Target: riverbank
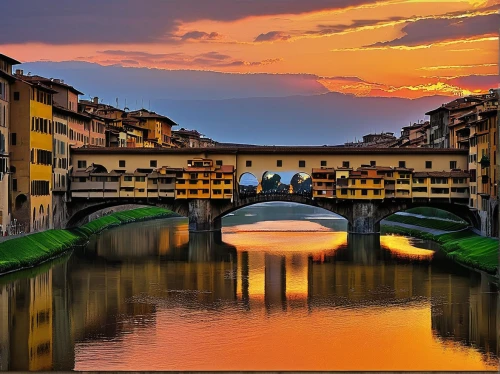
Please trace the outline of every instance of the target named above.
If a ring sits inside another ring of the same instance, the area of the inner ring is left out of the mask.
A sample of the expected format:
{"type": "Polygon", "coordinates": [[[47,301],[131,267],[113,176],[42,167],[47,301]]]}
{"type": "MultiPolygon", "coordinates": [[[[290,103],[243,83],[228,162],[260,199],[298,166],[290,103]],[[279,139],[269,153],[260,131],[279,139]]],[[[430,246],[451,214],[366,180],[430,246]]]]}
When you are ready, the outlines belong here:
{"type": "Polygon", "coordinates": [[[499,241],[493,238],[485,237],[478,235],[469,229],[465,229],[458,231],[439,234],[433,233],[431,228],[426,228],[415,226],[412,229],[406,226],[385,224],[381,225],[381,234],[396,234],[412,236],[418,238],[432,240],[440,244],[443,250],[449,258],[464,266],[483,271],[497,276],[498,268],[498,253],[499,241]]]}
{"type": "Polygon", "coordinates": [[[0,274],[11,272],[32,267],[61,255],[68,250],[77,245],[87,242],[90,237],[103,231],[110,228],[129,223],[161,218],[178,217],[176,213],[165,209],[154,207],[148,207],[114,213],[100,218],[86,224],[78,228],[67,230],[50,230],[25,236],[0,243],[0,274]]]}

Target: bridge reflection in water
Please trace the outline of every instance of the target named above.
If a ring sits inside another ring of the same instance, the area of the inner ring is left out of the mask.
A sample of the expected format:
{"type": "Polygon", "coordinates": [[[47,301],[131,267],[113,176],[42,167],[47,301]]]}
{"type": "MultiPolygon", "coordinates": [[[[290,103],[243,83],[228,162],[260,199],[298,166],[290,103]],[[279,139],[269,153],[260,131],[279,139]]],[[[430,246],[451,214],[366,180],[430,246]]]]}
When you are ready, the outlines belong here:
{"type": "Polygon", "coordinates": [[[223,235],[224,242],[210,234],[189,234],[184,220],[171,225],[159,222],[122,227],[103,234],[69,259],[59,259],[58,263],[9,278],[0,278],[0,369],[4,370],[187,369],[306,369],[371,370],[494,369],[498,364],[498,344],[496,312],[497,295],[491,289],[485,277],[449,268],[450,264],[440,262],[432,252],[406,240],[388,237],[356,236],[332,232],[298,233],[290,239],[292,233],[229,233],[223,235]],[[303,250],[306,240],[315,241],[303,250]]]}

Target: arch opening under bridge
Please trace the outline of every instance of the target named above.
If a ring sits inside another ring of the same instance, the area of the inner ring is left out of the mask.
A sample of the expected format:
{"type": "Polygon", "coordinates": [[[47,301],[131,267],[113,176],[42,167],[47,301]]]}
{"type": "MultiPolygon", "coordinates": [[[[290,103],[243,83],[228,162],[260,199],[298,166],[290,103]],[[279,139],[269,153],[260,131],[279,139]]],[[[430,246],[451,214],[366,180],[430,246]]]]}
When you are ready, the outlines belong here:
{"type": "Polygon", "coordinates": [[[416,201],[396,199],[376,200],[313,199],[310,194],[283,193],[275,194],[258,193],[256,194],[239,196],[234,201],[201,199],[197,200],[174,200],[122,199],[110,200],[94,203],[84,200],[77,200],[68,203],[68,218],[64,228],[74,227],[86,222],[91,214],[104,209],[122,205],[149,206],[156,206],[168,209],[189,218],[190,231],[217,231],[221,229],[221,221],[222,217],[241,208],[264,202],[291,202],[321,208],[344,217],[349,223],[349,232],[356,233],[380,233],[380,221],[393,214],[417,207],[429,207],[441,209],[456,215],[477,229],[481,229],[481,222],[477,212],[470,210],[467,205],[445,202],[440,203],[425,201],[416,201]]]}

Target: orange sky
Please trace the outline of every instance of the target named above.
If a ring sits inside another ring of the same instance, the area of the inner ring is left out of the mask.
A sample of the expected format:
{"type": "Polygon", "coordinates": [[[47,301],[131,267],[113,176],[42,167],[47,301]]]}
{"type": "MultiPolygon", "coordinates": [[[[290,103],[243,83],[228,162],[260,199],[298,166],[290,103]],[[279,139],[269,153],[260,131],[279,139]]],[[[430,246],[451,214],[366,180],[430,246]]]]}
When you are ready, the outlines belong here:
{"type": "MultiPolygon", "coordinates": [[[[117,17],[117,27],[123,27],[123,39],[81,38],[73,29],[66,39],[60,35],[52,43],[50,33],[46,38],[35,36],[36,27],[14,43],[6,36],[0,40],[0,52],[25,62],[34,61],[64,61],[73,60],[95,62],[104,65],[118,64],[123,66],[168,69],[208,70],[231,73],[301,73],[317,75],[319,82],[332,91],[355,94],[361,96],[390,96],[414,98],[428,95],[484,92],[496,82],[498,47],[498,1],[466,0],[389,0],[376,2],[367,0],[355,6],[332,9],[323,6],[303,12],[249,12],[245,15],[227,17],[203,16],[192,17],[179,15],[176,19],[168,20],[176,25],[165,29],[142,40],[131,38],[135,25],[126,26],[129,20],[119,12],[108,17],[117,17]]],[[[93,20],[79,20],[76,14],[65,20],[74,24],[83,33],[91,31],[81,27],[83,21],[92,30],[93,20]]],[[[156,22],[162,22],[161,18],[142,24],[146,29],[156,22]]],[[[58,18],[51,14],[47,21],[57,23],[58,18]]],[[[114,19],[108,28],[114,27],[114,19]]]]}

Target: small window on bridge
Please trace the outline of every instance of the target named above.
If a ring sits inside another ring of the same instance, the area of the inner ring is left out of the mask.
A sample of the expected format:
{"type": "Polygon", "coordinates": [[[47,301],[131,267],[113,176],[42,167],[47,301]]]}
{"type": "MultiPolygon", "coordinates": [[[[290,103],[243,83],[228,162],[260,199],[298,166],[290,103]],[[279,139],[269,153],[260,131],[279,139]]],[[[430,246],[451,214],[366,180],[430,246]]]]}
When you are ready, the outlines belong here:
{"type": "Polygon", "coordinates": [[[348,161],[343,161],[342,163],[342,167],[345,168],[349,168],[350,166],[350,162],[348,161]]]}
{"type": "Polygon", "coordinates": [[[425,164],[426,169],[432,169],[432,161],[426,161],[425,164]]]}
{"type": "Polygon", "coordinates": [[[299,167],[305,167],[306,166],[306,162],[304,160],[300,160],[299,163],[299,167]]]}
{"type": "Polygon", "coordinates": [[[223,165],[223,161],[221,160],[216,160],[216,166],[222,166],[223,165]]]}
{"type": "Polygon", "coordinates": [[[327,161],[326,160],[322,160],[321,163],[321,167],[326,167],[327,165],[327,161]]]}
{"type": "Polygon", "coordinates": [[[126,161],[124,160],[119,160],[119,167],[122,168],[126,167],[126,161]]]}
{"type": "Polygon", "coordinates": [[[252,161],[251,160],[247,160],[246,163],[246,167],[251,167],[252,165],[252,161]]]}
{"type": "Polygon", "coordinates": [[[399,161],[399,167],[402,168],[406,168],[406,161],[399,161]]]}
{"type": "Polygon", "coordinates": [[[366,196],[368,191],[366,190],[362,190],[362,195],[366,196]]]}
{"type": "Polygon", "coordinates": [[[86,160],[79,160],[77,164],[78,168],[81,169],[85,169],[87,167],[87,163],[86,160]]]}
{"type": "Polygon", "coordinates": [[[457,169],[457,161],[450,161],[450,169],[457,169]]]}
{"type": "Polygon", "coordinates": [[[370,166],[376,166],[376,161],[370,161],[370,166]]]}
{"type": "Polygon", "coordinates": [[[157,167],[157,160],[150,160],[150,167],[157,167]]]}
{"type": "Polygon", "coordinates": [[[277,167],[282,167],[282,160],[277,160],[277,167]]]}

